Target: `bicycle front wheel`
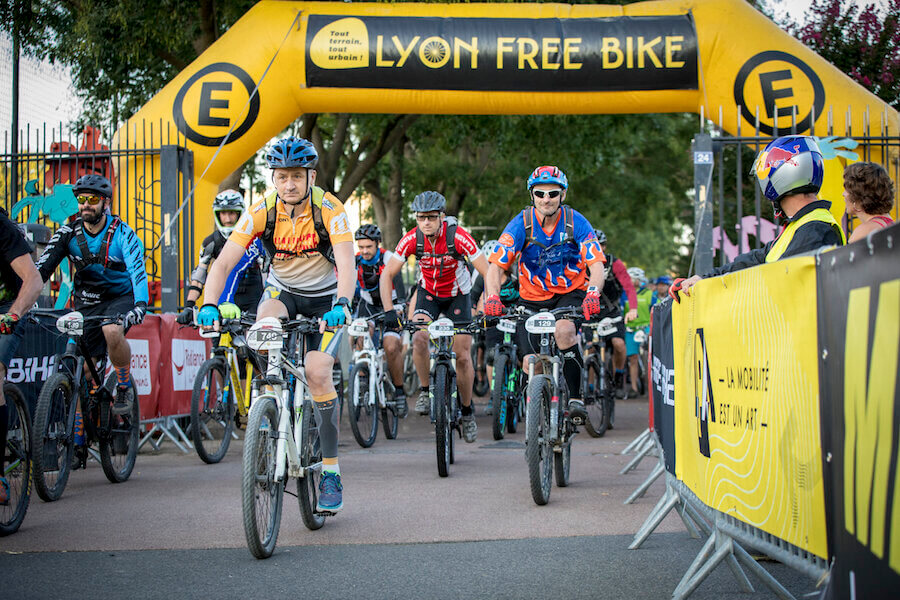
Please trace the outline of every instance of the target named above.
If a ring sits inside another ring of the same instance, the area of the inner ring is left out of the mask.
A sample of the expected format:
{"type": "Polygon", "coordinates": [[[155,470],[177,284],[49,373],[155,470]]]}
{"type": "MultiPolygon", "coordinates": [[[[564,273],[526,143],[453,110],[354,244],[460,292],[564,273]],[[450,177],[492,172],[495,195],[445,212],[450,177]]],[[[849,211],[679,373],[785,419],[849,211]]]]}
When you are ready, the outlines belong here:
{"type": "Polygon", "coordinates": [[[527,400],[526,439],[526,459],[528,466],[530,485],[533,499],[537,505],[545,505],[549,500],[551,489],[553,468],[552,449],[550,445],[550,426],[549,409],[551,394],[550,379],[545,375],[535,375],[528,385],[527,400]]]}
{"type": "Polygon", "coordinates": [[[301,420],[301,436],[300,461],[306,475],[297,479],[297,494],[302,521],[309,530],[316,530],[322,527],[325,521],[325,516],[316,512],[318,488],[321,478],[322,453],[313,405],[307,400],[303,406],[303,412],[301,420]]]}
{"type": "Polygon", "coordinates": [[[395,397],[394,388],[389,379],[389,375],[383,374],[382,388],[385,393],[387,407],[380,408],[380,413],[383,430],[386,438],[390,440],[396,439],[398,430],[399,420],[396,405],[393,399],[395,397]]]}
{"type": "Polygon", "coordinates": [[[378,422],[377,409],[369,394],[369,381],[371,376],[368,363],[363,360],[354,364],[350,374],[350,402],[348,406],[348,414],[353,436],[361,447],[368,448],[374,443],[377,432],[378,422]]]}
{"type": "Polygon", "coordinates": [[[440,477],[447,477],[449,473],[449,465],[452,461],[452,451],[451,447],[452,441],[449,419],[450,417],[448,408],[450,403],[450,375],[447,365],[439,364],[435,366],[433,378],[433,406],[435,425],[436,452],[438,472],[440,477]]]}
{"type": "Polygon", "coordinates": [[[0,475],[6,478],[9,488],[9,503],[5,506],[0,506],[0,537],[15,533],[19,528],[25,516],[30,500],[30,480],[32,472],[32,451],[31,420],[27,404],[19,389],[14,385],[6,383],[3,388],[8,410],[8,422],[6,444],[0,451],[5,453],[4,470],[0,475]]]}
{"type": "Polygon", "coordinates": [[[585,428],[590,436],[596,438],[602,437],[607,431],[609,423],[609,407],[606,395],[611,392],[603,365],[594,357],[589,357],[585,365],[585,378],[582,385],[586,413],[585,428]]]}
{"type": "Polygon", "coordinates": [[[251,554],[258,559],[268,558],[274,551],[279,531],[284,487],[284,483],[276,481],[276,447],[278,431],[278,414],[275,400],[270,396],[264,396],[257,399],[252,406],[249,414],[244,444],[241,489],[243,521],[245,536],[251,554]]]}
{"type": "MultiPolygon", "coordinates": [[[[132,410],[127,415],[112,415],[110,403],[100,408],[109,412],[109,433],[105,436],[100,436],[99,451],[101,458],[101,465],[108,480],[112,483],[119,483],[128,480],[135,466],[140,434],[140,410],[137,390],[133,377],[130,382],[134,391],[132,410]]],[[[111,374],[106,384],[107,389],[115,390],[115,374],[111,374]]]]}
{"type": "Polygon", "coordinates": [[[70,472],[74,447],[73,438],[75,405],[72,382],[66,373],[55,373],[43,385],[37,401],[34,423],[35,438],[38,442],[36,451],[33,455],[35,489],[42,500],[49,502],[59,499],[64,491],[70,472]]]}
{"type": "Polygon", "coordinates": [[[220,462],[227,452],[231,441],[234,424],[235,400],[235,391],[231,385],[229,369],[224,361],[213,357],[202,364],[196,376],[191,399],[191,434],[195,449],[201,460],[208,464],[214,464],[220,462]]]}
{"type": "Polygon", "coordinates": [[[492,410],[492,432],[494,440],[499,440],[503,439],[507,422],[508,415],[507,388],[510,366],[509,356],[505,352],[496,354],[494,361],[493,381],[491,394],[492,410]]]}

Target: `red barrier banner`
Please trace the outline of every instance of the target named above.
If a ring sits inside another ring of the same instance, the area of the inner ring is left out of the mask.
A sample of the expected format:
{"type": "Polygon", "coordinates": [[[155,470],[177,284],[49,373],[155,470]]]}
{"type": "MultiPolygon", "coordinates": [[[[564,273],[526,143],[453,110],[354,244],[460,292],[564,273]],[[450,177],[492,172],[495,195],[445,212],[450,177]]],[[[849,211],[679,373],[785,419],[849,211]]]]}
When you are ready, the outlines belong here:
{"type": "Polygon", "coordinates": [[[161,363],[159,373],[161,389],[167,391],[159,396],[159,416],[185,415],[190,413],[191,394],[196,375],[201,365],[209,357],[211,342],[200,337],[195,329],[182,326],[175,322],[175,314],[162,314],[161,319],[160,335],[161,351],[161,363]]]}
{"type": "Polygon", "coordinates": [[[160,395],[160,383],[159,372],[162,367],[160,335],[161,319],[158,315],[146,315],[142,323],[131,328],[126,337],[132,353],[130,371],[136,387],[140,404],[141,419],[146,420],[158,417],[158,399],[160,395]]]}

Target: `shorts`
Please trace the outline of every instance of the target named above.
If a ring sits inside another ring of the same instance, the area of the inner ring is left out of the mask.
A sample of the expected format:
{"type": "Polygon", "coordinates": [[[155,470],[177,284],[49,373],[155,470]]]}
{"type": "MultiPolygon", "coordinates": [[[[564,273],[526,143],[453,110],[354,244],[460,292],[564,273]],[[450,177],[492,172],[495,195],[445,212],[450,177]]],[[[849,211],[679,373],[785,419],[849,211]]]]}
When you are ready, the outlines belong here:
{"type": "MultiPolygon", "coordinates": [[[[538,311],[569,307],[581,307],[587,292],[583,289],[576,289],[569,292],[541,301],[531,301],[520,299],[519,304],[529,310],[538,311]]],[[[529,354],[538,354],[540,347],[540,335],[530,334],[525,330],[525,320],[520,320],[517,325],[516,339],[518,355],[520,360],[529,354]]],[[[580,327],[580,319],[575,321],[576,330],[580,327]]]]}
{"type": "MultiPolygon", "coordinates": [[[[359,300],[354,317],[355,318],[363,318],[367,319],[372,316],[384,312],[382,306],[369,303],[363,300],[359,300]]],[[[384,336],[391,336],[400,337],[399,331],[386,329],[382,332],[384,336]]],[[[376,347],[379,347],[378,340],[380,335],[376,325],[375,335],[372,340],[376,342],[376,347]]],[[[402,314],[398,316],[402,318],[402,314]]]]}
{"type": "MultiPolygon", "coordinates": [[[[281,290],[271,285],[266,285],[260,303],[270,299],[276,299],[284,305],[290,318],[294,318],[298,316],[321,319],[332,307],[334,297],[329,295],[325,296],[308,297],[281,290]]],[[[330,353],[337,352],[331,347],[339,344],[341,330],[332,338],[334,342],[329,341],[326,348],[320,348],[324,334],[317,333],[306,335],[305,345],[307,351],[314,349],[330,353]]]]}
{"type": "Polygon", "coordinates": [[[618,338],[624,340],[626,339],[626,331],[622,312],[618,307],[614,308],[609,308],[607,307],[602,310],[600,314],[596,318],[597,321],[607,318],[620,318],[615,324],[616,332],[611,335],[612,338],[618,338]]]}
{"type": "MultiPolygon", "coordinates": [[[[113,318],[125,314],[135,308],[134,297],[130,294],[117,298],[90,305],[75,306],[75,310],[81,312],[85,317],[105,315],[113,318]]],[[[107,346],[105,337],[102,331],[103,322],[99,321],[86,322],[82,339],[91,357],[98,358],[107,356],[107,346]]]]}
{"type": "MultiPolygon", "coordinates": [[[[0,335],[0,362],[6,368],[15,356],[20,343],[24,336],[25,330],[24,324],[21,319],[11,334],[7,335],[0,335]]],[[[6,314],[12,306],[11,302],[0,305],[0,314],[6,314]]]]}
{"type": "Polygon", "coordinates": [[[417,290],[414,315],[422,314],[426,316],[432,321],[436,320],[442,314],[449,318],[455,325],[466,324],[472,322],[471,305],[471,298],[467,293],[447,298],[440,298],[429,293],[419,286],[417,290]]]}
{"type": "Polygon", "coordinates": [[[637,355],[640,351],[640,345],[634,341],[634,338],[636,331],[642,331],[646,332],[648,328],[640,328],[634,331],[627,330],[625,333],[626,353],[627,356],[637,355]]]}

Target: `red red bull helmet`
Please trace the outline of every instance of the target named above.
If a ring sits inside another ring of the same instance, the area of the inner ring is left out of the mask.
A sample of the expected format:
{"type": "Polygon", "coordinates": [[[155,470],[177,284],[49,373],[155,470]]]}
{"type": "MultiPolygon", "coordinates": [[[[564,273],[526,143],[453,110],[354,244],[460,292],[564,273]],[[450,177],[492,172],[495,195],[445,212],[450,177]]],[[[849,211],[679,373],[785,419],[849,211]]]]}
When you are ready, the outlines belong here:
{"type": "Polygon", "coordinates": [[[754,175],[765,197],[775,205],[776,213],[780,212],[780,199],[789,194],[817,193],[822,186],[824,175],[824,160],[814,137],[794,135],[780,137],[769,143],[764,150],[760,152],[751,170],[751,175],[754,175]]]}

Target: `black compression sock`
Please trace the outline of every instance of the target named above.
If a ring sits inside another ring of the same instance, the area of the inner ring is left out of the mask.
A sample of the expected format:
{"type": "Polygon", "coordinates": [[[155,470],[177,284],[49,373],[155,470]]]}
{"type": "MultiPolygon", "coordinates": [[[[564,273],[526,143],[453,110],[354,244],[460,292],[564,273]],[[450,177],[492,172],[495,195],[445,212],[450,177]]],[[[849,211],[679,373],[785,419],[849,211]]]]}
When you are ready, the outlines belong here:
{"type": "Polygon", "coordinates": [[[563,357],[563,372],[569,391],[569,398],[582,398],[581,383],[581,375],[584,365],[583,360],[577,344],[569,348],[565,349],[560,349],[560,353],[563,357]]]}
{"type": "Polygon", "coordinates": [[[461,412],[463,416],[467,416],[473,414],[473,409],[471,404],[467,406],[461,404],[461,412]]]}

